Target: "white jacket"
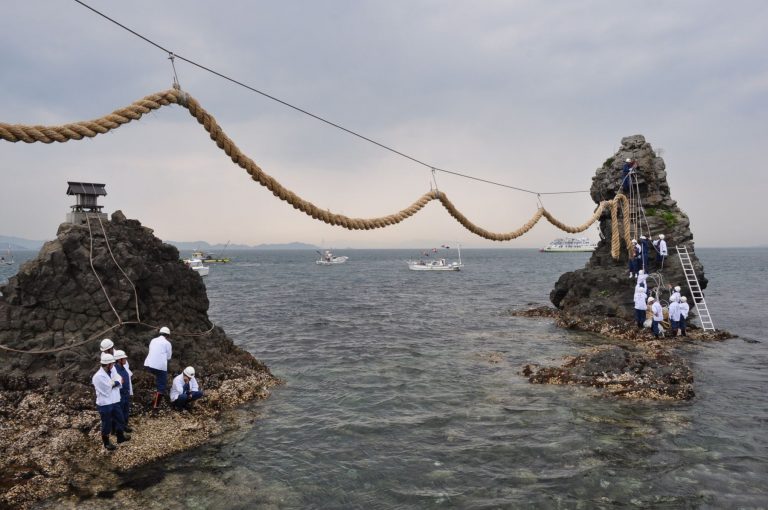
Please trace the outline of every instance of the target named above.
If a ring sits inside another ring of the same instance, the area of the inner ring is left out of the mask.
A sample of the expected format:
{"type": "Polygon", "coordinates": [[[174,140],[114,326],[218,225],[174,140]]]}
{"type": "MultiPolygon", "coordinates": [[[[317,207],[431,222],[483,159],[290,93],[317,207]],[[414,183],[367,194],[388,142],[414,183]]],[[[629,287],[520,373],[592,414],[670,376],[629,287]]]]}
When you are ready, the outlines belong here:
{"type": "Polygon", "coordinates": [[[98,407],[120,402],[120,379],[114,368],[108,374],[101,366],[91,379],[96,392],[96,403],[98,407]]]}
{"type": "Polygon", "coordinates": [[[659,322],[663,321],[663,310],[661,304],[657,301],[655,301],[652,306],[651,308],[653,315],[653,321],[657,321],[659,322]]]}
{"type": "Polygon", "coordinates": [[[656,247],[659,254],[664,255],[662,256],[667,256],[668,252],[667,251],[667,246],[666,241],[662,239],[663,240],[659,240],[656,247]]]}
{"type": "Polygon", "coordinates": [[[160,335],[150,341],[149,347],[149,351],[144,363],[144,366],[156,369],[156,370],[167,371],[167,362],[172,358],[172,348],[171,344],[164,336],[160,335]]]}
{"type": "MultiPolygon", "coordinates": [[[[183,391],[184,381],[184,377],[183,373],[176,376],[173,380],[172,386],[170,392],[170,399],[172,402],[177,400],[179,396],[183,391]]],[[[191,377],[189,383],[189,387],[190,391],[199,391],[199,386],[197,382],[195,377],[191,377]]]]}
{"type": "Polygon", "coordinates": [[[681,296],[679,292],[675,291],[673,291],[670,296],[670,302],[675,301],[680,302],[680,298],[681,296]]]}
{"type": "Polygon", "coordinates": [[[672,301],[669,306],[669,316],[671,321],[679,321],[681,316],[680,303],[676,302],[677,301],[672,301]]]}
{"type": "Polygon", "coordinates": [[[689,311],[689,306],[687,302],[685,303],[680,303],[679,305],[681,316],[686,319],[687,319],[689,311]]]}
{"type": "Polygon", "coordinates": [[[647,295],[643,292],[636,292],[634,296],[634,306],[636,310],[643,310],[643,311],[647,310],[647,295]]]}
{"type": "Polygon", "coordinates": [[[637,278],[637,283],[639,286],[642,282],[644,285],[646,281],[648,277],[648,275],[646,274],[639,274],[637,278]]]}

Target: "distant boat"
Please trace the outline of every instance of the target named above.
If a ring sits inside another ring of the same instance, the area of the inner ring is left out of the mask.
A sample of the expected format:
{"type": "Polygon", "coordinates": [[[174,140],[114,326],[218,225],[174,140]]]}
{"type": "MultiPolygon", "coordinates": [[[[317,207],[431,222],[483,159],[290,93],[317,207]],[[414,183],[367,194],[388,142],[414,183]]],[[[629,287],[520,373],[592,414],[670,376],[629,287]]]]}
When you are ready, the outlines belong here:
{"type": "MultiPolygon", "coordinates": [[[[408,261],[408,269],[415,271],[459,271],[463,266],[461,256],[460,245],[458,248],[458,261],[448,262],[445,258],[441,258],[432,260],[427,260],[421,259],[417,261],[408,261]]],[[[433,248],[433,252],[437,252],[437,250],[433,248]]]]}
{"type": "Polygon", "coordinates": [[[228,263],[232,260],[230,258],[218,257],[213,254],[207,254],[202,251],[196,250],[191,254],[191,259],[198,259],[205,263],[228,263]]]}
{"type": "Polygon", "coordinates": [[[10,245],[8,245],[8,248],[6,252],[6,255],[2,256],[0,256],[0,265],[11,265],[15,264],[15,263],[12,252],[11,251],[10,245]]]}
{"type": "Polygon", "coordinates": [[[209,274],[210,269],[207,265],[206,267],[201,260],[196,258],[191,259],[187,259],[183,262],[191,269],[197,272],[201,277],[209,274]]]}
{"type": "Polygon", "coordinates": [[[315,262],[320,265],[333,265],[346,263],[349,257],[345,256],[336,256],[329,250],[324,250],[324,252],[318,252],[321,256],[321,258],[315,262]]]}
{"type": "Polygon", "coordinates": [[[597,243],[591,241],[586,236],[581,238],[564,238],[556,239],[549,244],[548,246],[540,250],[540,252],[550,253],[563,252],[591,252],[595,250],[597,243]]]}

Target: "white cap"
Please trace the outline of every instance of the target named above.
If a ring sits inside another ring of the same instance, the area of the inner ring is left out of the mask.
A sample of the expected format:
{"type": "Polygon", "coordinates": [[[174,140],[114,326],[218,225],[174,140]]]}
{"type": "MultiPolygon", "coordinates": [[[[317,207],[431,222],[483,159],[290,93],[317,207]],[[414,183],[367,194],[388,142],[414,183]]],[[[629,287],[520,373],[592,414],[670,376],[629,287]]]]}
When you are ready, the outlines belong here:
{"type": "Polygon", "coordinates": [[[648,302],[656,301],[655,300],[655,298],[651,296],[651,297],[648,298],[648,302]]]}
{"type": "Polygon", "coordinates": [[[680,292],[681,288],[680,286],[675,286],[674,289],[674,291],[679,292],[680,292]]]}
{"type": "Polygon", "coordinates": [[[101,356],[100,363],[103,365],[107,365],[115,362],[115,359],[113,355],[108,353],[102,353],[101,356]]]}
{"type": "Polygon", "coordinates": [[[659,234],[659,239],[663,239],[665,238],[664,234],[659,234]]]}
{"type": "Polygon", "coordinates": [[[183,374],[190,378],[195,376],[195,371],[193,367],[192,366],[188,366],[183,370],[183,374]]]}
{"type": "Polygon", "coordinates": [[[678,302],[678,296],[672,295],[674,296],[671,296],[672,303],[673,302],[678,302]]]}
{"type": "Polygon", "coordinates": [[[641,235],[640,238],[641,240],[646,239],[647,239],[645,235],[641,235]]]}
{"type": "Polygon", "coordinates": [[[170,335],[170,330],[168,327],[164,326],[160,328],[159,333],[161,334],[170,335]]]}
{"type": "Polygon", "coordinates": [[[642,269],[640,269],[638,273],[639,274],[645,274],[645,271],[642,269]]]}
{"type": "Polygon", "coordinates": [[[632,244],[636,244],[637,242],[637,240],[636,239],[632,239],[631,242],[632,244]]]}
{"type": "Polygon", "coordinates": [[[687,298],[686,296],[682,296],[681,298],[681,302],[687,302],[687,298]]]}
{"type": "Polygon", "coordinates": [[[103,352],[110,349],[114,347],[114,343],[109,338],[102,340],[100,344],[100,350],[103,352]]]}
{"type": "Polygon", "coordinates": [[[122,350],[115,350],[113,355],[115,360],[118,360],[127,358],[127,357],[126,353],[122,350]]]}
{"type": "Polygon", "coordinates": [[[626,158],[625,162],[630,162],[632,161],[631,158],[626,158]]]}

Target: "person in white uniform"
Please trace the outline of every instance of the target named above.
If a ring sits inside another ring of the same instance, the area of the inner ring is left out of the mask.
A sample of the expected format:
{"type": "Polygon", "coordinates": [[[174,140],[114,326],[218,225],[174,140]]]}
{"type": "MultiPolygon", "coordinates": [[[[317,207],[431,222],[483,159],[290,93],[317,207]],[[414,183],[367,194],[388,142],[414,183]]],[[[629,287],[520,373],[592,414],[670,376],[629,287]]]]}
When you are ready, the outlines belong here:
{"type": "Polygon", "coordinates": [[[686,324],[689,312],[689,306],[687,302],[687,298],[682,295],[680,305],[680,318],[679,327],[681,336],[686,336],[686,324]]]}
{"type": "Polygon", "coordinates": [[[659,234],[658,239],[655,241],[653,243],[657,253],[656,258],[656,266],[657,270],[663,269],[664,263],[668,253],[664,234],[659,234]]]}
{"type": "Polygon", "coordinates": [[[663,320],[663,309],[660,303],[656,301],[654,297],[648,297],[648,303],[651,304],[652,318],[652,327],[651,327],[654,337],[660,338],[661,334],[659,327],[660,324],[663,320]]]}
{"type": "Polygon", "coordinates": [[[158,411],[161,400],[165,393],[167,385],[167,380],[168,362],[172,357],[172,346],[169,340],[171,332],[168,327],[164,326],[159,329],[159,335],[150,341],[148,354],[143,365],[152,372],[155,377],[156,389],[152,404],[152,411],[155,415],[158,411]]]}
{"type": "Polygon", "coordinates": [[[188,409],[192,402],[204,396],[203,392],[200,388],[195,376],[195,369],[188,365],[181,374],[177,375],[174,379],[171,387],[170,396],[171,404],[177,409],[188,409]]]}
{"type": "Polygon", "coordinates": [[[642,329],[645,321],[647,308],[647,295],[644,287],[638,284],[635,289],[634,300],[635,317],[638,328],[642,329]]]}
{"type": "Polygon", "coordinates": [[[101,420],[101,434],[104,447],[108,450],[112,450],[116,448],[110,441],[110,432],[115,429],[117,437],[117,442],[121,443],[130,440],[130,436],[124,435],[124,424],[120,402],[120,389],[122,382],[114,367],[115,360],[112,354],[102,352],[100,362],[101,366],[91,379],[96,393],[96,404],[101,420]]]}
{"type": "Polygon", "coordinates": [[[678,332],[680,318],[681,318],[680,304],[678,300],[679,293],[677,296],[673,294],[670,302],[668,310],[670,322],[670,332],[671,336],[677,336],[678,332]]]}

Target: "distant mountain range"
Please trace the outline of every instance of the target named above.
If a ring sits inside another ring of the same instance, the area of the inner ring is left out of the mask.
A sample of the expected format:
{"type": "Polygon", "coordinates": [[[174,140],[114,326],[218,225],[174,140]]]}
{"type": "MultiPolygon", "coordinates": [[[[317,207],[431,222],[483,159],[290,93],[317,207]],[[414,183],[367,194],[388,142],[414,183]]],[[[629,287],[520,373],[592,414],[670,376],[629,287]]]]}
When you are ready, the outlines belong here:
{"type": "MultiPolygon", "coordinates": [[[[255,246],[241,244],[229,244],[228,249],[236,250],[241,249],[266,250],[318,250],[317,246],[305,243],[297,242],[290,243],[270,244],[263,243],[255,246]]],[[[0,252],[4,252],[10,247],[11,251],[32,250],[39,250],[45,242],[41,240],[32,240],[10,236],[6,236],[0,235],[0,252]]],[[[180,241],[164,241],[182,250],[199,250],[209,252],[220,252],[225,248],[226,244],[213,244],[203,241],[186,242],[180,241]]]]}

